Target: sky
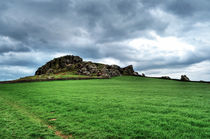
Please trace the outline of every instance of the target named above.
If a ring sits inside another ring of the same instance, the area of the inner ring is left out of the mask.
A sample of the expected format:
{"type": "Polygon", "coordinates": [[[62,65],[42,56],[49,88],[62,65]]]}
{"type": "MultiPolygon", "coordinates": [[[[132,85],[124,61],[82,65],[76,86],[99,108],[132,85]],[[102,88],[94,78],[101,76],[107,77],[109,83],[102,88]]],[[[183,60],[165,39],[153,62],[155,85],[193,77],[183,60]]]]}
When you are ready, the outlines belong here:
{"type": "Polygon", "coordinates": [[[210,7],[210,0],[105,0],[10,0],[2,0],[0,3],[0,80],[10,80],[34,74],[37,68],[41,66],[53,58],[69,54],[72,55],[77,55],[88,61],[99,62],[110,64],[116,64],[123,67],[132,64],[138,73],[144,73],[149,76],[169,76],[173,78],[180,78],[181,75],[185,74],[192,80],[203,80],[210,81],[210,7]]]}

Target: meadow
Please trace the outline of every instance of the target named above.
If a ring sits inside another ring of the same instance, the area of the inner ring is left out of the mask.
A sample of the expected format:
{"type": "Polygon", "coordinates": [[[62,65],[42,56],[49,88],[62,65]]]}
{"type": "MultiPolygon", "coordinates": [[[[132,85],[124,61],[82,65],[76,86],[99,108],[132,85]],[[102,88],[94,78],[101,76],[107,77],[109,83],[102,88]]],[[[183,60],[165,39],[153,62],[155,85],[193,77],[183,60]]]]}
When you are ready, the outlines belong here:
{"type": "Polygon", "coordinates": [[[23,139],[34,138],[39,139],[58,138],[179,138],[210,138],[210,84],[204,83],[182,82],[178,81],[158,79],[127,76],[123,76],[110,79],[76,80],[23,83],[5,84],[0,84],[0,139],[23,139]]]}

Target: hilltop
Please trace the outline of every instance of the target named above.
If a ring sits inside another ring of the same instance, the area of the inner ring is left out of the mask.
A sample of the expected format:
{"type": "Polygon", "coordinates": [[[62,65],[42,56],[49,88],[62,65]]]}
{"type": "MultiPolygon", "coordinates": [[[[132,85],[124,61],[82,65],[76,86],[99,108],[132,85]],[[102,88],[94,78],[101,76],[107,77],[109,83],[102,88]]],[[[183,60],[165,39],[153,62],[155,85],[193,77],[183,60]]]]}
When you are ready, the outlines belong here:
{"type": "Polygon", "coordinates": [[[119,67],[121,66],[115,65],[110,65],[99,63],[94,63],[90,61],[83,61],[82,57],[70,55],[67,55],[62,57],[56,58],[48,62],[37,70],[35,74],[35,75],[50,74],[55,74],[63,72],[72,72],[77,75],[97,76],[106,77],[108,78],[116,76],[127,75],[137,75],[137,72],[134,72],[132,64],[124,68],[119,67]]]}
{"type": "Polygon", "coordinates": [[[157,77],[153,77],[145,76],[145,74],[139,75],[138,72],[135,72],[132,65],[129,65],[123,68],[117,65],[110,65],[101,63],[97,63],[90,61],[83,61],[82,57],[71,55],[65,55],[67,56],[63,56],[55,58],[49,61],[45,64],[37,69],[34,76],[29,76],[21,78],[16,80],[8,81],[4,81],[0,82],[1,83],[7,83],[26,82],[41,81],[62,80],[74,80],[95,79],[109,79],[113,77],[122,76],[135,76],[151,78],[156,78],[169,80],[199,82],[208,83],[210,82],[202,81],[192,81],[185,75],[181,75],[181,79],[173,79],[168,76],[157,77]]]}
{"type": "Polygon", "coordinates": [[[34,76],[30,76],[21,78],[11,82],[20,82],[39,81],[58,80],[79,79],[108,79],[112,77],[120,76],[124,75],[131,76],[137,76],[138,74],[139,73],[135,72],[132,65],[128,65],[127,67],[121,68],[120,66],[116,65],[111,65],[100,63],[96,63],[89,61],[83,61],[82,57],[71,55],[67,55],[65,56],[59,57],[49,61],[45,64],[37,69],[34,76]]]}

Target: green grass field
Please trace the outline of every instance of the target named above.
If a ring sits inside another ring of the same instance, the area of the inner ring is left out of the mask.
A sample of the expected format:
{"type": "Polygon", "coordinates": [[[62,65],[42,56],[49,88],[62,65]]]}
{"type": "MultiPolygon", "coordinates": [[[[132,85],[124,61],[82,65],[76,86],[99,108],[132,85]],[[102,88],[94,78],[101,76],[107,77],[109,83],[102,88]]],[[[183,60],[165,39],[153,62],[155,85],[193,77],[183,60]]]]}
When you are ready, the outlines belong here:
{"type": "Polygon", "coordinates": [[[125,138],[200,138],[210,138],[210,84],[203,83],[181,82],[170,80],[165,80],[148,78],[134,77],[128,77],[117,77],[110,79],[78,80],[42,82],[7,84],[0,84],[0,139],[6,139],[13,138],[17,139],[30,138],[42,139],[47,138],[125,138]]]}

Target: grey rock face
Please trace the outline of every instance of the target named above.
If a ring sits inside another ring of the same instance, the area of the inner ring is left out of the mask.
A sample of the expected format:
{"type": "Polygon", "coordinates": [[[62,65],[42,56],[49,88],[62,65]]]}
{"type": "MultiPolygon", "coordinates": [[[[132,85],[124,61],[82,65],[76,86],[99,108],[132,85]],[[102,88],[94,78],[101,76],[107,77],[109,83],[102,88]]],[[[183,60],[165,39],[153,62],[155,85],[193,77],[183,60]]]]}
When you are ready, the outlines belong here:
{"type": "Polygon", "coordinates": [[[61,72],[73,72],[76,74],[92,76],[100,76],[108,78],[116,76],[127,75],[138,75],[138,73],[136,72],[134,72],[132,64],[124,68],[119,67],[121,66],[115,65],[109,65],[98,63],[88,62],[81,60],[83,59],[78,56],[68,55],[62,57],[56,58],[48,62],[37,70],[35,74],[35,75],[50,74],[55,74],[61,72]]]}
{"type": "Polygon", "coordinates": [[[184,81],[190,81],[190,79],[185,75],[181,75],[181,79],[179,80],[184,81]]]}
{"type": "Polygon", "coordinates": [[[124,68],[123,69],[123,74],[126,75],[134,75],[134,72],[133,67],[134,66],[130,65],[124,68]]]}
{"type": "Polygon", "coordinates": [[[139,76],[138,72],[134,72],[134,74],[133,72],[134,76],[139,76]]]}
{"type": "Polygon", "coordinates": [[[147,77],[146,76],[143,72],[141,76],[143,77],[147,77]]]}
{"type": "Polygon", "coordinates": [[[52,70],[51,68],[47,70],[46,74],[52,74],[53,72],[53,68],[52,70]]]}
{"type": "Polygon", "coordinates": [[[83,61],[82,58],[78,57],[80,56],[66,55],[68,56],[64,56],[62,57],[56,58],[48,62],[37,70],[35,74],[36,75],[46,74],[48,72],[52,73],[56,73],[61,69],[68,68],[68,66],[70,66],[72,64],[81,63],[83,61]],[[49,71],[48,71],[49,69],[53,69],[49,71]]]}

